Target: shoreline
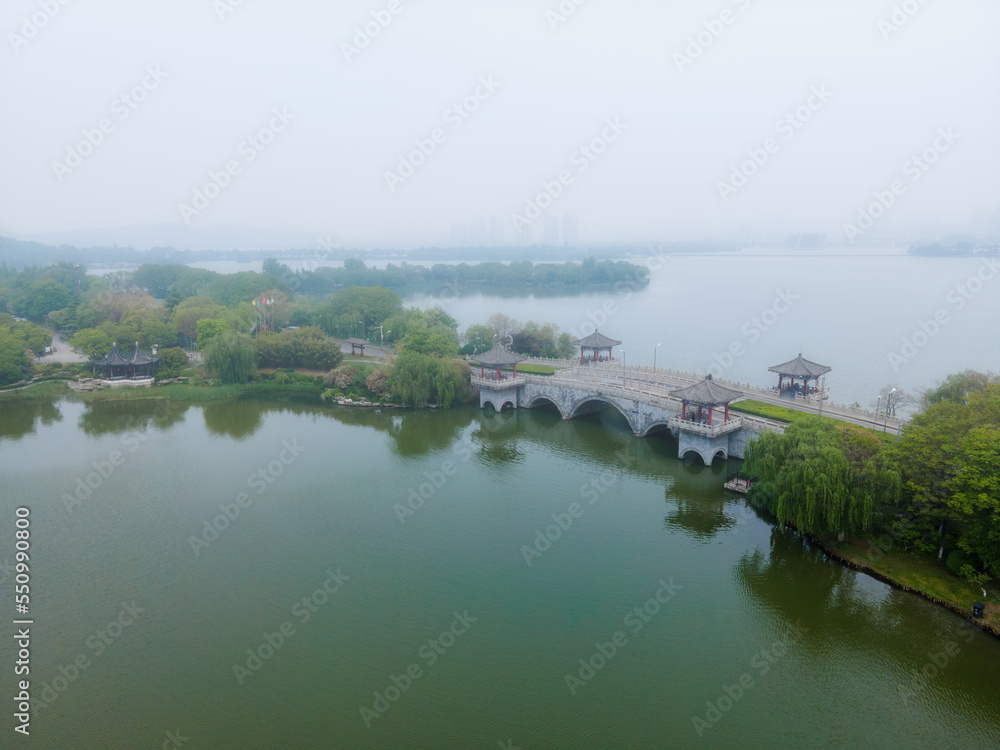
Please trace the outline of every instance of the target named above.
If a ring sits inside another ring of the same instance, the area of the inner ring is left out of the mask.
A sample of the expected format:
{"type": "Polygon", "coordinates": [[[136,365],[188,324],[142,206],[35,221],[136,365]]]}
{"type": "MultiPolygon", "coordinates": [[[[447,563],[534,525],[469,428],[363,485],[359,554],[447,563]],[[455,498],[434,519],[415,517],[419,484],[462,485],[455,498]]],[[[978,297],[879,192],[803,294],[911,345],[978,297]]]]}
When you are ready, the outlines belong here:
{"type": "MultiPolygon", "coordinates": [[[[950,610],[981,630],[988,632],[996,638],[1000,638],[1000,627],[984,618],[980,619],[975,618],[969,608],[961,608],[958,604],[941,598],[922,590],[911,587],[870,566],[852,559],[832,549],[830,543],[807,533],[804,537],[830,558],[848,568],[862,572],[896,589],[917,595],[935,604],[950,610]]],[[[987,604],[987,609],[992,610],[996,605],[987,604]]]]}

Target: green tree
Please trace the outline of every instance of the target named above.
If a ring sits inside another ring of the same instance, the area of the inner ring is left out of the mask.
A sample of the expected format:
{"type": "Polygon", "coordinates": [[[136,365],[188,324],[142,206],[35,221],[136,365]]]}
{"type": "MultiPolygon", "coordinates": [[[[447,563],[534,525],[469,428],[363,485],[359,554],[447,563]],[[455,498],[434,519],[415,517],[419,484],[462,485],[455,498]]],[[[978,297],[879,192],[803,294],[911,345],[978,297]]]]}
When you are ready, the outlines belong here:
{"type": "Polygon", "coordinates": [[[159,362],[157,366],[156,373],[159,378],[170,378],[177,377],[181,371],[189,366],[189,361],[188,356],[180,347],[170,347],[158,351],[159,362]]]}
{"type": "Polygon", "coordinates": [[[749,491],[750,501],[774,514],[781,524],[790,523],[803,533],[860,533],[870,531],[885,511],[899,501],[899,476],[880,453],[874,438],[847,426],[839,426],[815,417],[790,424],[783,435],[767,431],[746,447],[745,472],[758,478],[749,491]]]}
{"type": "Polygon", "coordinates": [[[385,324],[386,320],[402,310],[401,300],[394,291],[380,287],[349,286],[333,294],[321,312],[329,322],[332,333],[342,336],[361,335],[365,338],[370,332],[372,327],[385,324]]]}
{"type": "Polygon", "coordinates": [[[204,318],[197,321],[197,345],[199,349],[204,349],[214,337],[231,329],[225,320],[208,318],[204,318]]]}
{"type": "Polygon", "coordinates": [[[29,292],[30,302],[28,310],[28,317],[37,320],[41,320],[50,312],[66,308],[72,300],[72,294],[64,285],[52,279],[45,279],[33,283],[29,292]]]}
{"type": "Polygon", "coordinates": [[[329,370],[338,366],[342,360],[343,356],[338,345],[317,327],[307,327],[281,333],[261,332],[256,335],[255,342],[259,364],[263,367],[285,367],[329,370]]]}
{"type": "Polygon", "coordinates": [[[103,330],[88,328],[79,331],[70,338],[68,343],[75,351],[92,359],[98,357],[107,355],[112,349],[112,340],[103,330]]]}
{"type": "Polygon", "coordinates": [[[248,334],[227,330],[212,339],[204,351],[205,363],[209,370],[216,374],[223,383],[245,383],[256,371],[256,349],[253,340],[248,334]]]}
{"type": "Polygon", "coordinates": [[[406,334],[400,342],[400,348],[405,351],[427,355],[451,357],[458,353],[457,336],[453,330],[440,326],[432,328],[413,328],[406,334]]]}
{"type": "Polygon", "coordinates": [[[994,425],[971,430],[962,440],[959,462],[961,466],[955,478],[954,489],[949,505],[963,531],[958,541],[959,547],[968,553],[978,556],[988,570],[996,571],[1000,566],[1000,427],[994,425]]]}

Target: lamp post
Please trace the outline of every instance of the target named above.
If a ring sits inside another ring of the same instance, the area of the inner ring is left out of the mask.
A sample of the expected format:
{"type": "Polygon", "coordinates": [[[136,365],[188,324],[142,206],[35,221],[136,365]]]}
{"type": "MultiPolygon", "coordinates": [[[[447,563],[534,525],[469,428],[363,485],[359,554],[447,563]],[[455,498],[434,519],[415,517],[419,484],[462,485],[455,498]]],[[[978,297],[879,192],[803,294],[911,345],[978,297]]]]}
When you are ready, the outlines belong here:
{"type": "Polygon", "coordinates": [[[653,371],[655,374],[656,368],[656,362],[657,350],[661,345],[662,347],[662,342],[657,344],[654,348],[654,362],[653,371]]]}
{"type": "Polygon", "coordinates": [[[622,356],[623,380],[623,388],[626,383],[626,367],[625,350],[620,348],[620,352],[622,356]]]}

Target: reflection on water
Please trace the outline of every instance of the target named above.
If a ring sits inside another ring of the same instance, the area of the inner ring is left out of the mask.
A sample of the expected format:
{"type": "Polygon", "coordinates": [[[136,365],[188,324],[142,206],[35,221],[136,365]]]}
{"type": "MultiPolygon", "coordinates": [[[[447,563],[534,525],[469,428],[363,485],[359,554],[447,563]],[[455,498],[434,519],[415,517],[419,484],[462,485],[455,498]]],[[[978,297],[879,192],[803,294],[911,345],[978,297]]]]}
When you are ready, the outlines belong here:
{"type": "Polygon", "coordinates": [[[58,407],[57,402],[49,399],[6,399],[0,403],[0,439],[9,439],[18,440],[26,435],[34,433],[38,424],[47,425],[62,420],[62,414],[58,407]]]}

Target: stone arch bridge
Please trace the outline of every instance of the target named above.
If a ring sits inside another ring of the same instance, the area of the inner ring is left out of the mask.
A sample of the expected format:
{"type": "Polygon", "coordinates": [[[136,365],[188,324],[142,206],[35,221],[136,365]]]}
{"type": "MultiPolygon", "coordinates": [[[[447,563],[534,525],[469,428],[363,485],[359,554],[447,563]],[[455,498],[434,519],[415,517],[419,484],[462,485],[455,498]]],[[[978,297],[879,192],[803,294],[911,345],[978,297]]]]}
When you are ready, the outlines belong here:
{"type": "Polygon", "coordinates": [[[644,437],[660,431],[669,431],[678,441],[678,456],[682,458],[694,452],[709,466],[716,458],[743,458],[746,443],[766,430],[783,433],[785,424],[755,417],[730,415],[726,420],[719,409],[714,413],[720,416],[710,425],[691,419],[682,419],[682,402],[668,394],[670,389],[660,384],[630,381],[620,376],[613,378],[592,374],[584,370],[565,370],[554,376],[523,375],[501,380],[473,376],[472,384],[480,390],[480,407],[488,404],[498,411],[507,408],[523,408],[554,407],[564,419],[571,419],[595,412],[605,404],[615,409],[627,420],[635,436],[644,437]]]}

